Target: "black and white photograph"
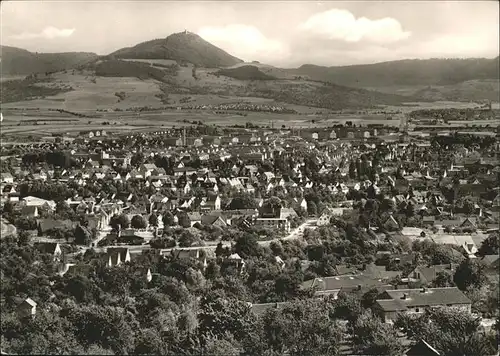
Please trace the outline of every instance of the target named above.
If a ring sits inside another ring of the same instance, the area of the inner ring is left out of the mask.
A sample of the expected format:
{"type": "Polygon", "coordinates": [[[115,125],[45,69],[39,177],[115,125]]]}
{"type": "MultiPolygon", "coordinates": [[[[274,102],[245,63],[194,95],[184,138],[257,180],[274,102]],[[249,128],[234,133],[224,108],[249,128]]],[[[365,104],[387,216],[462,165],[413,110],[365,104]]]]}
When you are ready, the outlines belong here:
{"type": "Polygon", "coordinates": [[[317,356],[500,356],[499,288],[500,280],[500,9],[498,1],[328,1],[272,0],[236,1],[3,0],[0,8],[0,355],[317,356]]]}

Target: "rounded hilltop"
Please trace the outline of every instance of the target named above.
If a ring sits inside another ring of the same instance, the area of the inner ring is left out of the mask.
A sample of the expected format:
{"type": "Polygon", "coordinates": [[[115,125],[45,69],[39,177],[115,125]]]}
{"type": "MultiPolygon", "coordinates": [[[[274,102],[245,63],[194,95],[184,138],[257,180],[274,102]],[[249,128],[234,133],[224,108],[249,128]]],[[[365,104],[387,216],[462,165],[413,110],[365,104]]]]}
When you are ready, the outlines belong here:
{"type": "Polygon", "coordinates": [[[167,59],[179,61],[185,61],[201,67],[213,68],[230,66],[242,62],[242,60],[231,55],[219,48],[206,41],[198,35],[189,31],[185,30],[184,31],[172,34],[165,38],[152,40],[140,43],[132,47],[126,47],[110,54],[116,58],[131,59],[167,59]]]}

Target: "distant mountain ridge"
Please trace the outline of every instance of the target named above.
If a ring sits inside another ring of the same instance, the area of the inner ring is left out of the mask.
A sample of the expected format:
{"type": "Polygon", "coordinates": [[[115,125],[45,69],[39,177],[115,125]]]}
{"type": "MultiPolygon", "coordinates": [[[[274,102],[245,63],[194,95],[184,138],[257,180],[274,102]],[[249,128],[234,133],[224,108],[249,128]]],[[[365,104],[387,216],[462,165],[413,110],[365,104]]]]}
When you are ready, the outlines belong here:
{"type": "Polygon", "coordinates": [[[180,33],[173,34],[163,39],[157,39],[140,43],[135,46],[121,49],[110,54],[109,57],[113,57],[119,59],[166,59],[175,60],[181,62],[188,62],[198,66],[213,68],[231,66],[244,61],[235,57],[206,41],[199,36],[193,33],[185,31],[180,33]]]}
{"type": "Polygon", "coordinates": [[[314,80],[321,80],[341,85],[357,87],[370,87],[402,85],[446,85],[455,84],[470,80],[485,79],[499,79],[499,57],[492,59],[479,58],[461,59],[437,59],[415,60],[402,60],[378,63],[374,64],[328,67],[306,64],[296,69],[291,70],[294,74],[305,75],[314,80]]]}
{"type": "Polygon", "coordinates": [[[185,31],[164,38],[144,42],[132,47],[124,48],[105,56],[85,52],[55,53],[33,53],[19,48],[2,46],[1,75],[24,75],[59,71],[76,68],[98,77],[134,77],[142,80],[151,79],[157,82],[167,96],[171,93],[204,95],[213,94],[240,97],[259,97],[291,104],[332,109],[371,107],[379,105],[398,105],[407,101],[464,100],[493,100],[498,92],[499,58],[489,59],[449,59],[403,60],[373,64],[336,67],[325,67],[307,64],[295,69],[283,69],[256,62],[246,63],[206,41],[196,34],[185,31]]]}
{"type": "Polygon", "coordinates": [[[1,65],[0,63],[1,75],[26,75],[38,73],[54,72],[73,68],[77,66],[85,64],[98,58],[97,54],[89,52],[76,52],[54,53],[34,53],[27,50],[9,46],[0,46],[1,65]]]}

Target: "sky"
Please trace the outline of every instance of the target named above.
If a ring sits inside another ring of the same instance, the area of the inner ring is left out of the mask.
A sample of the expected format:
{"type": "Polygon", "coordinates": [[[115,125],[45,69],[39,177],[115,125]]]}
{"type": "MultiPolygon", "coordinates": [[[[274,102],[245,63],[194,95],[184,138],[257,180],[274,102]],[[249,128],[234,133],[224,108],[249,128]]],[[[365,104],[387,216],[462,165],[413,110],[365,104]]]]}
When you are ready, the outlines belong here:
{"type": "Polygon", "coordinates": [[[37,52],[60,52],[79,51],[94,52],[102,55],[152,39],[163,38],[173,33],[186,30],[196,33],[209,42],[246,61],[256,61],[282,67],[296,67],[306,63],[329,66],[370,63],[402,59],[487,57],[492,58],[499,55],[499,5],[497,1],[320,1],[185,1],[181,2],[171,1],[152,2],[148,1],[14,1],[4,0],[1,4],[1,43],[37,52]]]}

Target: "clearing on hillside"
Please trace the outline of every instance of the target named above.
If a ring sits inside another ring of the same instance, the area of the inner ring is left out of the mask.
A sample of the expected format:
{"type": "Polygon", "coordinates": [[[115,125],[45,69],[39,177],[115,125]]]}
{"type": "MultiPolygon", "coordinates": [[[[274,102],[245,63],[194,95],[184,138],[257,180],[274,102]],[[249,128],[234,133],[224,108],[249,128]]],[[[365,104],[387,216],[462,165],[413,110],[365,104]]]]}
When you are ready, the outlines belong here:
{"type": "MultiPolygon", "coordinates": [[[[163,105],[161,101],[157,96],[162,94],[158,86],[157,82],[151,79],[141,80],[137,78],[125,77],[94,77],[91,73],[77,74],[59,72],[51,76],[56,84],[61,83],[70,85],[74,90],[65,93],[61,93],[54,96],[49,96],[44,99],[39,99],[28,101],[14,102],[1,105],[6,108],[13,108],[17,107],[28,108],[47,108],[62,109],[72,111],[94,111],[97,109],[105,110],[118,108],[123,110],[127,108],[148,106],[159,107],[163,105]]],[[[42,82],[38,85],[45,85],[42,82]]]]}

